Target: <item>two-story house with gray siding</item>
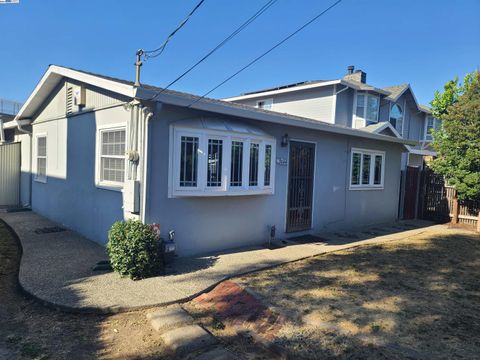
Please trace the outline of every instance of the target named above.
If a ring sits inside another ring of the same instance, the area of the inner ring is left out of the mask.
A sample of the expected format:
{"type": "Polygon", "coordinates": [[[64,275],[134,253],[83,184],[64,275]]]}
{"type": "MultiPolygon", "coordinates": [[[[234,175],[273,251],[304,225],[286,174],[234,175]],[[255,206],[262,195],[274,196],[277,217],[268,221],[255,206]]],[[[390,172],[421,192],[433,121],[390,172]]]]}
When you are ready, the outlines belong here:
{"type": "Polygon", "coordinates": [[[308,81],[251,92],[237,96],[223,99],[229,101],[278,112],[301,116],[336,125],[376,133],[389,135],[418,142],[415,146],[407,145],[402,155],[402,170],[408,165],[423,167],[425,158],[437,155],[429,146],[432,139],[430,130],[439,126],[438,121],[432,117],[430,108],[419,104],[409,84],[380,88],[367,84],[367,73],[360,70],[355,70],[353,66],[348,66],[347,74],[340,79],[308,81]]]}

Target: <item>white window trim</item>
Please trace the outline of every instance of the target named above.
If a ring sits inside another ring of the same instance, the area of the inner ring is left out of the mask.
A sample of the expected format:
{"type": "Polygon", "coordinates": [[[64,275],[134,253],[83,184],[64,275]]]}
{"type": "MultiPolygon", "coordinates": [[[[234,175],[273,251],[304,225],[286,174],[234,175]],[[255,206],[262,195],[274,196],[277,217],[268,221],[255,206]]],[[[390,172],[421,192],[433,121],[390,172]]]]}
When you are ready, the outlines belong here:
{"type": "MultiPolygon", "coordinates": [[[[108,181],[101,181],[101,175],[100,177],[101,167],[101,134],[106,131],[125,130],[126,134],[126,147],[128,142],[128,136],[125,123],[119,123],[115,124],[110,124],[97,126],[96,133],[96,143],[95,166],[95,186],[100,189],[110,190],[115,191],[122,191],[124,185],[123,183],[108,181]]],[[[127,161],[124,155],[125,163],[125,175],[124,179],[126,179],[127,161]]],[[[116,156],[119,158],[121,156],[116,156]]]]}
{"type": "Polygon", "coordinates": [[[188,196],[228,196],[251,195],[274,194],[275,174],[276,143],[274,138],[265,137],[240,133],[200,129],[177,127],[173,124],[170,128],[169,198],[188,196]],[[180,176],[180,140],[182,136],[199,137],[197,180],[197,187],[181,187],[179,182],[180,176]],[[208,139],[216,139],[223,140],[222,153],[222,185],[219,187],[207,187],[207,180],[208,151],[208,139]],[[243,141],[242,186],[230,186],[231,146],[232,141],[243,141]],[[260,144],[259,155],[258,178],[257,186],[249,186],[249,173],[250,143],[256,143],[260,144]],[[270,185],[264,186],[265,164],[265,145],[271,145],[272,149],[270,169],[270,185]]]}
{"type": "Polygon", "coordinates": [[[431,142],[434,140],[432,135],[431,134],[429,139],[427,136],[429,135],[427,131],[428,131],[428,118],[431,117],[433,122],[433,129],[437,131],[438,127],[439,120],[434,117],[432,116],[434,115],[428,115],[428,113],[425,117],[424,132],[424,137],[423,141],[426,142],[430,143],[431,142]]]}
{"type": "Polygon", "coordinates": [[[259,104],[260,102],[264,102],[264,103],[269,105],[270,107],[269,109],[261,108],[262,109],[269,110],[273,110],[273,98],[267,98],[265,99],[260,99],[256,101],[256,105],[255,106],[256,108],[260,108],[259,104]]]}
{"type": "Polygon", "coordinates": [[[349,182],[349,190],[384,190],[385,161],[385,157],[386,153],[382,151],[368,149],[356,148],[351,148],[350,159],[350,174],[348,182],[349,182]],[[361,153],[360,176],[360,185],[352,184],[353,164],[353,153],[361,153]],[[366,154],[371,155],[370,170],[370,174],[369,185],[361,184],[362,177],[363,161],[363,155],[366,154]],[[382,156],[381,183],[377,185],[374,184],[375,156],[382,156]]]}
{"type": "Polygon", "coordinates": [[[47,178],[48,178],[47,174],[48,164],[48,140],[47,133],[39,133],[35,135],[35,160],[34,164],[35,168],[35,172],[34,181],[36,182],[43,183],[47,183],[47,178]],[[38,176],[38,157],[39,159],[38,150],[38,138],[42,138],[40,137],[44,137],[46,142],[46,155],[40,157],[45,158],[45,176],[43,177],[38,176]]]}
{"type": "Polygon", "coordinates": [[[403,138],[403,131],[405,126],[406,112],[406,103],[403,104],[405,105],[401,105],[395,102],[390,102],[388,117],[388,121],[395,129],[402,138],[403,138]],[[397,129],[396,126],[393,126],[390,121],[391,117],[391,110],[393,106],[395,106],[396,105],[401,109],[402,113],[402,126],[400,130],[397,129]]]}
{"type": "Polygon", "coordinates": [[[373,97],[377,98],[377,113],[376,111],[377,116],[375,121],[369,121],[374,123],[378,123],[379,119],[380,107],[380,100],[381,100],[379,96],[368,93],[369,92],[359,91],[355,90],[354,97],[353,105],[352,128],[356,128],[357,112],[357,100],[359,95],[361,95],[365,96],[365,99],[363,117],[358,115],[358,119],[362,120],[363,124],[363,128],[367,126],[367,121],[366,117],[367,113],[367,109],[368,97],[373,97]]]}

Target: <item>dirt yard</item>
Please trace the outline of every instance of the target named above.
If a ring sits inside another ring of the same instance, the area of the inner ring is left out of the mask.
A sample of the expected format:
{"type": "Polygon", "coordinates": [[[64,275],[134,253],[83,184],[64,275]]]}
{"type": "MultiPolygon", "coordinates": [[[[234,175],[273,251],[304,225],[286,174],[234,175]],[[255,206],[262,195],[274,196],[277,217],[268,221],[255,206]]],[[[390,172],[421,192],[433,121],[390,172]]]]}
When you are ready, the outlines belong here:
{"type": "Polygon", "coordinates": [[[389,359],[478,358],[480,353],[480,235],[460,229],[429,231],[408,239],[372,246],[360,247],[290,264],[233,280],[288,320],[282,323],[274,340],[274,344],[281,346],[294,358],[366,358],[389,359]]]}
{"type": "Polygon", "coordinates": [[[99,358],[118,359],[161,359],[169,356],[158,336],[147,322],[144,311],[139,311],[108,316],[104,315],[79,315],[69,314],[44,307],[36,301],[26,298],[17,287],[17,275],[20,256],[19,249],[12,235],[2,222],[0,224],[0,359],[17,359],[21,358],[34,359],[95,359],[99,358]]]}

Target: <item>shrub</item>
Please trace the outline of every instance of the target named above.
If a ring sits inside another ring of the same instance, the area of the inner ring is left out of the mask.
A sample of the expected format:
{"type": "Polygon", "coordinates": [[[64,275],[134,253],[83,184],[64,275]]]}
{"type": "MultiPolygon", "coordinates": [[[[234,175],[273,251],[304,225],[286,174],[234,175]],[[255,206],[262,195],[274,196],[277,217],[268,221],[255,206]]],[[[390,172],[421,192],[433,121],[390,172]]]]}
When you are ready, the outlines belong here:
{"type": "Polygon", "coordinates": [[[124,276],[128,276],[133,279],[137,279],[147,277],[153,275],[160,270],[161,264],[161,260],[158,250],[159,243],[157,234],[150,226],[136,220],[123,221],[115,222],[110,229],[108,237],[107,250],[113,270],[124,276]]]}

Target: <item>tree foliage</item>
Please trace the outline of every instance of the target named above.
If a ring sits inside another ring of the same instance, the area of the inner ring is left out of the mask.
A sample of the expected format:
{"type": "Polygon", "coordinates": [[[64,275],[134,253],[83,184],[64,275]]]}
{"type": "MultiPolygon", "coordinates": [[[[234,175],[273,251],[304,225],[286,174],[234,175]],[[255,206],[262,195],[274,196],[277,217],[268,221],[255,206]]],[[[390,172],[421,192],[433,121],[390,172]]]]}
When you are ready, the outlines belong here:
{"type": "Polygon", "coordinates": [[[436,92],[434,99],[431,103],[434,117],[442,121],[442,127],[433,133],[434,140],[432,145],[439,156],[429,164],[434,172],[444,175],[449,185],[455,186],[458,198],[462,200],[480,198],[480,73],[476,71],[465,76],[463,84],[459,84],[458,79],[451,80],[445,84],[443,92],[436,92]]]}

